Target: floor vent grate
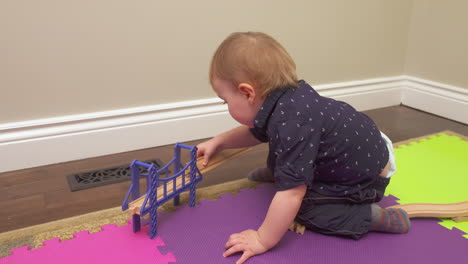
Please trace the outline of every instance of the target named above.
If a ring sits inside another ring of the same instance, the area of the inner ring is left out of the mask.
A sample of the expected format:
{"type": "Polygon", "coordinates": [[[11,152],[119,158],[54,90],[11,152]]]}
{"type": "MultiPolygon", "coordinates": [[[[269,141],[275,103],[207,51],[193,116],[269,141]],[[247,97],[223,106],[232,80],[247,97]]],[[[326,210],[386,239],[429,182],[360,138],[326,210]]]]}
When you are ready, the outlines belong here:
{"type": "MultiPolygon", "coordinates": [[[[121,166],[96,170],[74,174],[68,175],[66,176],[71,191],[74,191],[92,188],[110,184],[131,180],[131,173],[129,165],[121,166]]],[[[146,163],[154,163],[160,168],[164,166],[160,159],[153,159],[155,160],[143,161],[146,163]]],[[[146,173],[146,169],[140,168],[140,173],[146,173]]]]}

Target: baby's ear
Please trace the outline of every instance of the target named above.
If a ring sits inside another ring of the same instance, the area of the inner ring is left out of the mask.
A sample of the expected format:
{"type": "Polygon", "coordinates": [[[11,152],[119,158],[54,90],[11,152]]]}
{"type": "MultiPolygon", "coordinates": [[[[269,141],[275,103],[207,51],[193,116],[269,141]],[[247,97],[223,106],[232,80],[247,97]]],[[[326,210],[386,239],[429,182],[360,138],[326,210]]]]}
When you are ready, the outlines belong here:
{"type": "Polygon", "coordinates": [[[241,83],[238,85],[238,89],[241,94],[248,100],[253,102],[256,96],[256,91],[254,87],[250,84],[246,83],[241,83]]]}

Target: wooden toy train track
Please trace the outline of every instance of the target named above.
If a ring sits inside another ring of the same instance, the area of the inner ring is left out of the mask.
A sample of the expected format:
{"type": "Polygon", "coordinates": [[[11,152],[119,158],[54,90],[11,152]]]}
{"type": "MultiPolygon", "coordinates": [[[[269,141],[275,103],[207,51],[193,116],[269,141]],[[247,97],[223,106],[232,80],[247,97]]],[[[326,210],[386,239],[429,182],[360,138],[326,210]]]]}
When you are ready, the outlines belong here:
{"type": "Polygon", "coordinates": [[[400,208],[406,211],[410,218],[427,217],[450,218],[456,222],[468,221],[468,201],[463,202],[442,204],[428,203],[418,203],[404,204],[388,207],[391,208],[400,208]]]}

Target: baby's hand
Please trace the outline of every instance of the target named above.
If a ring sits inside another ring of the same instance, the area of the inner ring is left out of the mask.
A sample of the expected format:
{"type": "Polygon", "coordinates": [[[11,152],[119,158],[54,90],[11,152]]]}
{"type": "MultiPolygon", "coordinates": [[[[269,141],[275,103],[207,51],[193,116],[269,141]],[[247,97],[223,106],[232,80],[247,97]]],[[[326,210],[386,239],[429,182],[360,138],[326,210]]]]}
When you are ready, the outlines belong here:
{"type": "Polygon", "coordinates": [[[197,145],[197,158],[203,156],[203,164],[205,167],[208,163],[211,156],[217,152],[219,145],[219,144],[214,138],[207,141],[201,143],[197,145]]]}
{"type": "Polygon", "coordinates": [[[226,250],[222,256],[227,257],[237,252],[243,252],[242,256],[235,264],[241,264],[251,257],[257,255],[261,254],[269,250],[260,242],[260,238],[258,232],[254,230],[247,230],[240,233],[232,234],[227,242],[225,246],[226,250]]]}

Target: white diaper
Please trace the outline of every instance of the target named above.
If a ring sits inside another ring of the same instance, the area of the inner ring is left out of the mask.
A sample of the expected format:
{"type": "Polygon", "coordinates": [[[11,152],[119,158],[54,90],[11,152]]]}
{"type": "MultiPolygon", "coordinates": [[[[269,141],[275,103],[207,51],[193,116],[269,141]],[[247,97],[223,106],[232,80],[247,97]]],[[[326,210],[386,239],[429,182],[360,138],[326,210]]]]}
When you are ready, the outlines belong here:
{"type": "Polygon", "coordinates": [[[386,178],[390,178],[396,172],[396,168],[395,157],[392,143],[390,139],[382,132],[381,131],[381,135],[384,140],[385,140],[389,154],[389,164],[388,173],[386,177],[386,178]]]}

